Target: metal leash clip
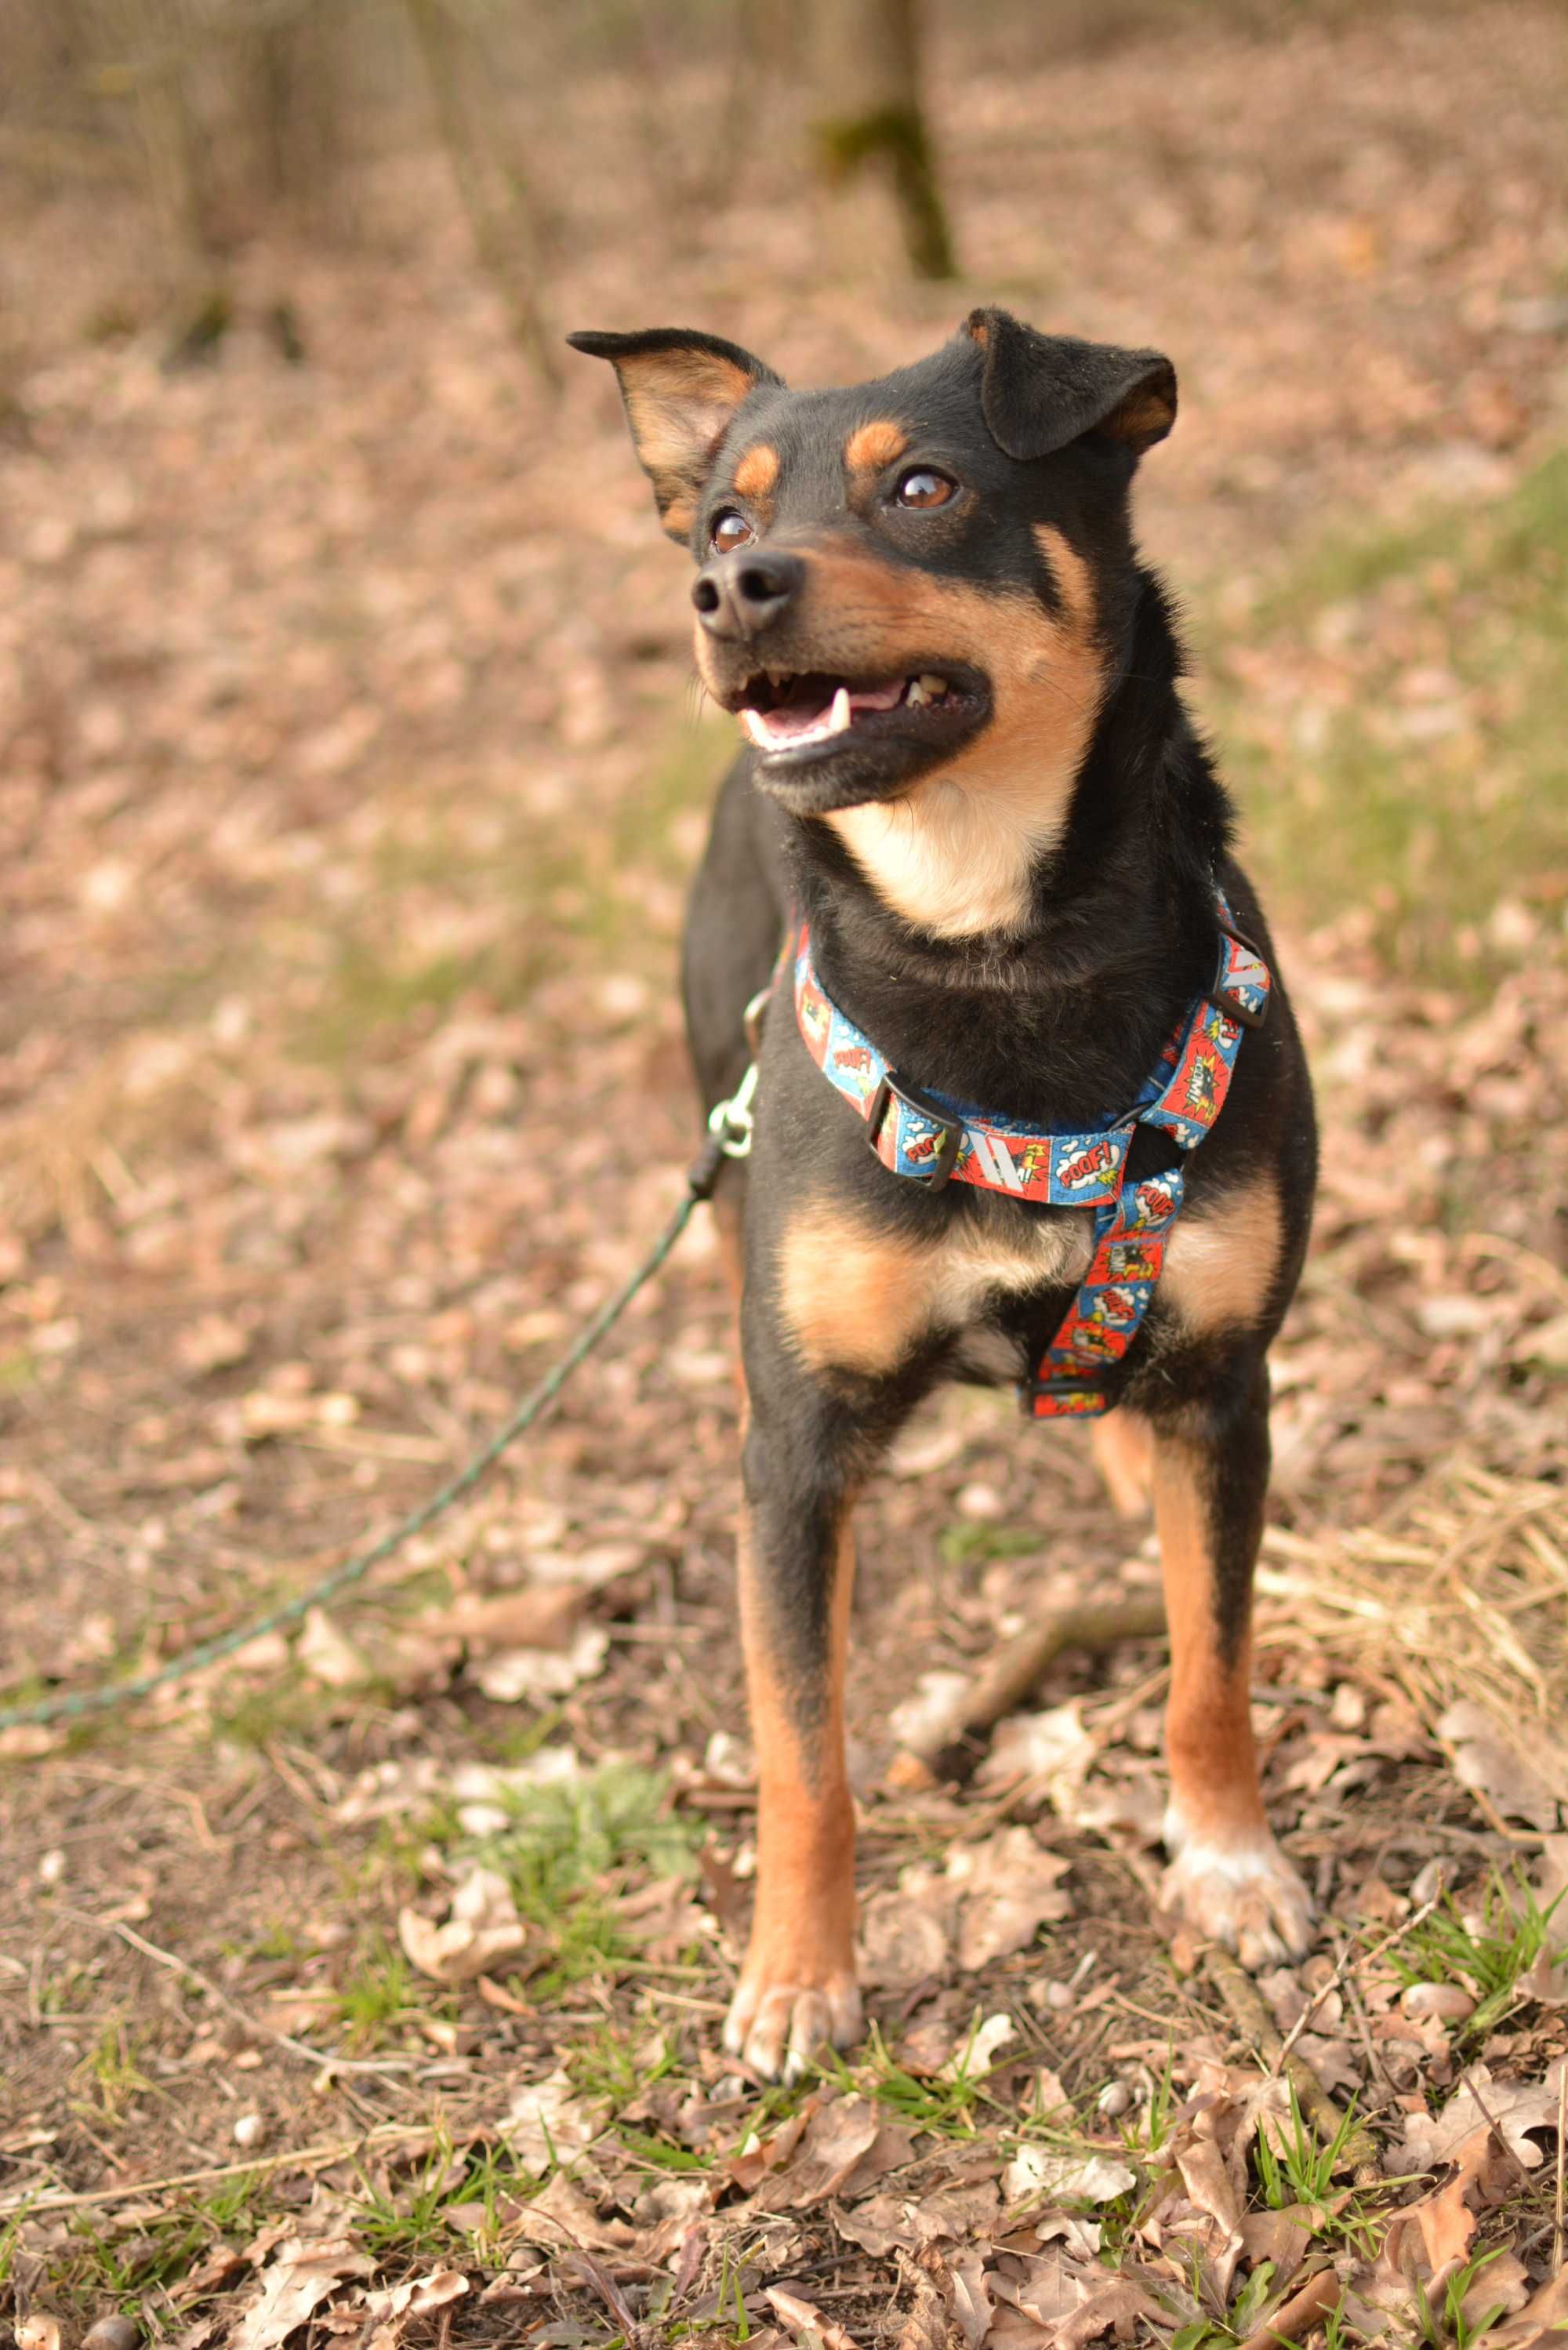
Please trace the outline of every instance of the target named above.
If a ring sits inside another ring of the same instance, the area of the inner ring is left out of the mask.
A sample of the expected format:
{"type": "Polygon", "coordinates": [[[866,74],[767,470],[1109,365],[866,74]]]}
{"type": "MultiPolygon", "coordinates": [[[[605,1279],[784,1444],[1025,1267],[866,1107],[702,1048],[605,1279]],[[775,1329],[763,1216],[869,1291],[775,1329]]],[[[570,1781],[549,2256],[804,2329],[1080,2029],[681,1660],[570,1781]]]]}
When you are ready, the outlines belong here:
{"type": "Polygon", "coordinates": [[[744,1032],[753,1056],[733,1096],[714,1107],[708,1122],[709,1130],[726,1157],[742,1159],[751,1153],[754,1120],[752,1105],[757,1086],[762,1023],[773,991],[772,980],[748,1002],[743,1016],[744,1032]]]}
{"type": "Polygon", "coordinates": [[[749,1066],[732,1097],[714,1106],[708,1122],[709,1129],[725,1156],[741,1159],[751,1154],[754,1118],[751,1107],[757,1085],[758,1066],[754,1059],[749,1066]]]}

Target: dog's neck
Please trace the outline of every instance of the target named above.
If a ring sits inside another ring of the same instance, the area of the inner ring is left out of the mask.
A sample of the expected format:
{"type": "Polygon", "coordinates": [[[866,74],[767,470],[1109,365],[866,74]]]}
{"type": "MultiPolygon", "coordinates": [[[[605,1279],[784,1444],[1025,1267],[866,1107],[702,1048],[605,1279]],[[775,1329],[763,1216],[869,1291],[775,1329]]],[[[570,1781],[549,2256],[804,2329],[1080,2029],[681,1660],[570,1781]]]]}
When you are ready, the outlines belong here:
{"type": "Polygon", "coordinates": [[[1230,808],[1176,691],[1180,661],[1160,591],[1149,581],[1082,765],[1055,814],[1031,837],[1031,812],[1044,797],[1027,775],[998,777],[998,800],[987,810],[974,787],[936,800],[900,833],[896,805],[850,837],[817,819],[787,822],[798,901],[811,926],[816,967],[826,989],[909,1080],[959,1099],[1052,1127],[1092,1122],[1131,1100],[1186,1004],[1211,975],[1215,951],[1214,880],[1229,843],[1230,808]],[[913,869],[930,897],[962,908],[992,888],[1006,898],[1006,916],[996,928],[945,937],[898,910],[913,869]],[[879,840],[890,859],[884,890],[874,845],[879,840]]]}

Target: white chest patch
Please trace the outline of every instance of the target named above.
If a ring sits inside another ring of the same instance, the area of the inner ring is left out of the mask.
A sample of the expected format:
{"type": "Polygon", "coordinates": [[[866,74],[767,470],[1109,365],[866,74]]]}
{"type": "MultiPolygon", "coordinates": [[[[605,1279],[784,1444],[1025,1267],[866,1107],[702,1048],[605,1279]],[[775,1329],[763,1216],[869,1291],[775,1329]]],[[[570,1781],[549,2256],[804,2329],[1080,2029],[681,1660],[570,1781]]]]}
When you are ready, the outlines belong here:
{"type": "Polygon", "coordinates": [[[1077,1283],[1087,1269],[1092,1253],[1092,1229],[1088,1215],[1059,1216],[1022,1227],[1016,1239],[961,1226],[935,1252],[930,1293],[931,1319],[946,1327],[961,1329],[983,1317],[987,1308],[1002,1297],[1019,1295],[1047,1284],[1077,1283]]]}

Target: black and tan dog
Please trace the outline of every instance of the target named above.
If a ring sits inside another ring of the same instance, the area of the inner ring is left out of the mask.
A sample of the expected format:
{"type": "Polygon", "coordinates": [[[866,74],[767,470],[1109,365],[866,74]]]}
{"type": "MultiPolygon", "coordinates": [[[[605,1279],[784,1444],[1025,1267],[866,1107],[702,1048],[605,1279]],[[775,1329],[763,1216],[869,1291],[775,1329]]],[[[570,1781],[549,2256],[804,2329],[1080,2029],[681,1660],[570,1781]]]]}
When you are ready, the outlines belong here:
{"type": "Polygon", "coordinates": [[[1270,1464],[1266,1352],[1297,1282],[1316,1167],[1313,1103],[1300,1041],[1276,976],[1265,1022],[1243,1035],[1215,982],[1226,927],[1273,961],[1254,894],[1230,854],[1231,807],[1179,699],[1180,657],[1166,598],[1133,548],[1127,498],[1137,460],[1174,421],[1175,377],[1161,356],[1044,337],[992,308],[920,364],[850,390],[797,391],[728,341],[680,329],[572,338],[612,364],[666,529],[695,555],[696,657],[704,684],[751,740],[724,784],[690,910],[684,977],[691,1046],[708,1105],[729,1096],[750,1059],[742,1011],[805,925],[810,972],[793,1009],[782,977],[764,1024],[753,1154],[728,1170],[717,1201],[740,1265],[747,1423],[740,1604],[760,1776],[758,1907],[725,2041],[763,2073],[796,2072],[814,2045],[857,2037],[852,1803],[844,1768],[842,1691],[852,1572],[850,1507],[883,1447],[939,1378],[1020,1380],[1031,1411],[1058,1392],[1039,1369],[1084,1288],[1104,1222],[1008,1178],[989,1185],[972,1163],[961,1108],[1046,1139],[1112,1128],[1200,1014],[1234,1059],[1224,1110],[1199,1137],[1138,1124],[1121,1177],[1157,1194],[1180,1162],[1186,1190],[1130,1345],[1107,1345],[1097,1383],[1065,1382],[1071,1409],[1116,1408],[1094,1430],[1117,1503],[1153,1492],[1171,1629],[1169,1904],[1254,1965],[1305,1949],[1310,1903],[1264,1819],[1249,1711],[1250,1595],[1270,1464]],[[857,1043],[842,1056],[890,1078],[859,1104],[810,1029],[831,1014],[857,1043]],[[876,1148],[891,1107],[906,1137],[926,1114],[940,1149],[927,1174],[876,1148]]]}

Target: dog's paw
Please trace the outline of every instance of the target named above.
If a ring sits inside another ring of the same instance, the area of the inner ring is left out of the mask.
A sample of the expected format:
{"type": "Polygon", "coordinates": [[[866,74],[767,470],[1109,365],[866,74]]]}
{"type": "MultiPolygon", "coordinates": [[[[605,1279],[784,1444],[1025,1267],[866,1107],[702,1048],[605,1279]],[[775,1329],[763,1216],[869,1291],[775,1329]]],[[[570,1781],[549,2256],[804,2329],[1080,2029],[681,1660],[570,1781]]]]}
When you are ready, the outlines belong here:
{"type": "Polygon", "coordinates": [[[1251,1970],[1304,1955],[1313,1939],[1313,1904],[1304,1883],[1272,1839],[1267,1835],[1228,1846],[1194,1837],[1180,1841],[1167,1837],[1178,1848],[1163,1879],[1162,1902],[1201,1936],[1229,1947],[1251,1970]]]}
{"type": "Polygon", "coordinates": [[[730,2005],[723,2031],[723,2045],[728,2053],[740,2057],[763,2077],[792,2084],[801,2077],[813,2055],[825,2045],[842,2049],[853,2045],[862,2033],[862,2002],[854,1976],[841,1973],[817,1984],[770,1981],[760,1975],[744,1974],[730,2005]]]}

